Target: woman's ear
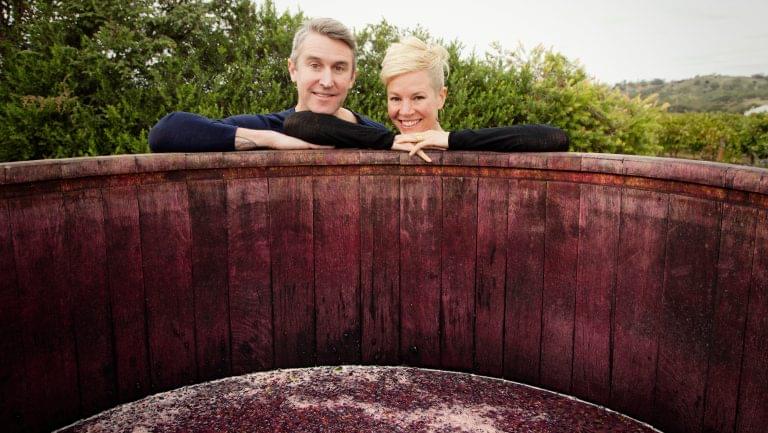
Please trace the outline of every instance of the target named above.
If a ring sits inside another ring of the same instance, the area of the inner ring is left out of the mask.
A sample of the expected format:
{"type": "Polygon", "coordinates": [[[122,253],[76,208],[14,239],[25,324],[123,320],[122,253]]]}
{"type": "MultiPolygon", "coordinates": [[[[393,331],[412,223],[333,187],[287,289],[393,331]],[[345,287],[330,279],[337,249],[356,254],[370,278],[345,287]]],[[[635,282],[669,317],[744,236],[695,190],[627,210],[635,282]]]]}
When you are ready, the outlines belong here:
{"type": "Polygon", "coordinates": [[[440,90],[438,95],[439,99],[439,104],[438,109],[442,109],[446,101],[448,88],[444,86],[440,90]]]}

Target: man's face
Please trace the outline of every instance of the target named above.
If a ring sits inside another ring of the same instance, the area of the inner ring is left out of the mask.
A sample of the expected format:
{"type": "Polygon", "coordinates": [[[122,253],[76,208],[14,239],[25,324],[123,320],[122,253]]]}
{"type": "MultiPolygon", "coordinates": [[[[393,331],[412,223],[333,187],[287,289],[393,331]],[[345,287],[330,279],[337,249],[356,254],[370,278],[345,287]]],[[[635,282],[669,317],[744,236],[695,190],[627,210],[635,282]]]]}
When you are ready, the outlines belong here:
{"type": "Polygon", "coordinates": [[[299,48],[296,64],[289,59],[288,63],[291,80],[297,84],[298,96],[297,111],[308,111],[335,115],[344,102],[348,92],[354,84],[355,77],[353,53],[351,48],[341,41],[331,39],[323,35],[315,33],[310,33],[299,48]]]}

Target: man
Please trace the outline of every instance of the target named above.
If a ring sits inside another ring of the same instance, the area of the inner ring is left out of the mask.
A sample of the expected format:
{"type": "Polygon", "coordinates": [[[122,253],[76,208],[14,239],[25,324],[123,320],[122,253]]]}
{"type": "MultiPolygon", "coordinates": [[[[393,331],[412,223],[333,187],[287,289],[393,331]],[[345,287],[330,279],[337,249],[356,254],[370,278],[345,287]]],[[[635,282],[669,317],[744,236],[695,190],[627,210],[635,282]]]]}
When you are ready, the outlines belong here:
{"type": "Polygon", "coordinates": [[[283,134],[283,125],[286,117],[297,111],[309,111],[332,115],[349,122],[386,130],[384,126],[366,117],[350,111],[342,106],[349,91],[353,85],[356,77],[355,58],[355,42],[352,33],[341,22],[328,18],[316,18],[306,22],[295,34],[288,66],[291,79],[297,85],[298,101],[296,107],[277,113],[254,115],[238,115],[215,121],[192,113],[176,112],[168,114],[153,127],[149,134],[149,144],[153,152],[189,152],[270,149],[284,150],[330,148],[326,146],[317,145],[283,134]]]}

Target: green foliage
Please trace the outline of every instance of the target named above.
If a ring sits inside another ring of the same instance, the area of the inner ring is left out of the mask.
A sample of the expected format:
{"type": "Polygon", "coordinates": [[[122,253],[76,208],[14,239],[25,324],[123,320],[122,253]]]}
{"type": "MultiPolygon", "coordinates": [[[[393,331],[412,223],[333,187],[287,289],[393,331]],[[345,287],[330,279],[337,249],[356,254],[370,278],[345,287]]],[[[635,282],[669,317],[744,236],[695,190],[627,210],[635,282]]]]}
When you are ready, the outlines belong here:
{"type": "Polygon", "coordinates": [[[714,75],[700,76],[691,79],[666,82],[659,79],[648,81],[618,83],[615,88],[631,96],[647,97],[654,94],[658,95],[659,101],[668,104],[670,112],[718,112],[743,113],[751,108],[768,104],[768,77],[758,74],[748,77],[738,77],[714,75]]]}
{"type": "Polygon", "coordinates": [[[671,113],[661,118],[662,131],[660,139],[665,145],[664,154],[669,156],[694,158],[735,163],[746,163],[768,167],[768,114],[763,114],[746,116],[726,113],[671,113]]]}
{"type": "MultiPolygon", "coordinates": [[[[295,104],[296,92],[285,67],[294,33],[304,18],[301,14],[278,13],[270,0],[258,5],[249,0],[13,0],[2,4],[0,19],[0,161],[110,154],[148,152],[147,133],[154,123],[169,111],[184,110],[216,118],[243,113],[264,113],[282,110],[295,104]]],[[[655,97],[629,96],[591,80],[582,67],[559,54],[539,47],[527,51],[521,47],[511,51],[496,46],[482,56],[463,54],[461,43],[440,41],[450,50],[449,99],[440,117],[444,129],[478,128],[525,123],[549,123],[567,130],[575,151],[678,155],[730,161],[760,163],[768,157],[768,122],[765,116],[680,116],[668,114],[655,97]]],[[[391,43],[412,32],[425,39],[432,39],[425,29],[400,29],[383,21],[358,31],[358,73],[356,83],[347,100],[347,106],[387,125],[385,92],[378,75],[384,52],[391,43]]],[[[728,83],[718,83],[717,89],[728,88],[728,83]]],[[[659,79],[649,85],[664,85],[659,79]]],[[[766,77],[753,77],[756,83],[766,77]]]]}

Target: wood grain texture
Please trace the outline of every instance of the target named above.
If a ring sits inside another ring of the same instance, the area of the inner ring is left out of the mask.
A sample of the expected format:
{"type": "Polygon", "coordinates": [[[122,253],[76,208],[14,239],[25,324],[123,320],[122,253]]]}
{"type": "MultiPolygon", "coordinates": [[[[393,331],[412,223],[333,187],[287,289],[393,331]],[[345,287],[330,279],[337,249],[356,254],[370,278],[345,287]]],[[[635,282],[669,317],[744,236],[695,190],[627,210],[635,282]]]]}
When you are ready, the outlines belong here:
{"type": "Polygon", "coordinates": [[[473,367],[474,349],[475,285],[475,277],[477,246],[477,178],[463,178],[445,177],[442,181],[442,215],[441,264],[441,367],[453,370],[469,370],[473,367]]]}
{"type": "Polygon", "coordinates": [[[662,331],[659,338],[659,353],[654,408],[657,423],[663,430],[675,432],[696,432],[701,431],[708,360],[708,347],[712,326],[712,309],[719,243],[719,232],[721,213],[720,204],[701,200],[671,195],[668,232],[666,246],[665,276],[661,310],[662,331]]]}
{"type": "Polygon", "coordinates": [[[581,185],[581,205],[579,219],[578,271],[575,304],[575,319],[572,394],[578,397],[601,404],[607,404],[610,397],[610,372],[612,325],[612,305],[617,265],[616,261],[619,235],[621,196],[621,190],[616,188],[587,185],[581,185]]]}
{"type": "Polygon", "coordinates": [[[142,259],[139,209],[137,188],[133,186],[104,189],[102,195],[104,210],[104,226],[107,253],[108,275],[108,283],[110,290],[110,303],[113,323],[115,360],[118,396],[120,402],[132,401],[149,393],[151,389],[147,320],[142,259]]]}
{"type": "Polygon", "coordinates": [[[142,186],[139,190],[139,200],[142,254],[147,310],[147,321],[151,367],[151,383],[154,392],[196,382],[197,377],[196,348],[195,344],[194,295],[192,284],[190,215],[186,183],[169,182],[160,184],[142,186]]]}
{"type": "Polygon", "coordinates": [[[192,249],[192,286],[194,295],[196,356],[198,368],[199,380],[210,380],[231,375],[230,324],[229,312],[227,223],[226,186],[225,181],[215,180],[189,182],[188,188],[192,249]]]}
{"type": "Polygon", "coordinates": [[[570,393],[573,362],[573,350],[576,279],[578,251],[580,189],[578,184],[548,182],[547,190],[545,249],[542,322],[541,371],[541,384],[546,388],[561,392],[570,393]]]}
{"type": "Polygon", "coordinates": [[[711,342],[709,346],[709,357],[706,384],[706,398],[704,404],[704,413],[703,432],[734,432],[736,417],[740,375],[744,342],[744,327],[746,322],[750,282],[752,273],[756,221],[757,213],[755,209],[739,206],[724,204],[720,235],[711,342]]]}
{"type": "Polygon", "coordinates": [[[270,369],[274,366],[273,335],[273,304],[271,286],[271,266],[269,208],[269,192],[267,179],[239,179],[229,181],[227,185],[227,238],[229,264],[228,275],[232,362],[232,373],[237,374],[270,369]]]}
{"type": "Polygon", "coordinates": [[[361,359],[360,336],[360,235],[360,186],[358,177],[319,177],[314,180],[314,223],[315,292],[316,300],[315,311],[317,316],[316,343],[318,363],[322,365],[349,364],[359,364],[361,359]]]}
{"type": "Polygon", "coordinates": [[[275,357],[275,367],[292,367],[314,365],[316,359],[315,324],[314,262],[313,253],[312,177],[297,177],[293,178],[269,178],[269,207],[270,217],[273,314],[275,357]]]}
{"type": "Polygon", "coordinates": [[[503,373],[505,292],[507,251],[507,222],[509,206],[508,201],[509,182],[504,179],[478,179],[477,220],[477,240],[475,313],[475,347],[474,370],[480,374],[500,377],[503,373]]]}
{"type": "Polygon", "coordinates": [[[540,370],[542,307],[542,297],[544,270],[544,240],[547,190],[545,182],[512,180],[509,185],[509,197],[507,253],[507,282],[505,315],[504,368],[505,378],[531,384],[539,384],[540,370]]]}
{"type": "Polygon", "coordinates": [[[82,413],[90,415],[110,407],[117,396],[111,312],[109,287],[107,283],[107,265],[104,214],[101,191],[91,189],[64,194],[64,201],[66,216],[66,235],[69,259],[70,293],[72,301],[72,314],[77,351],[78,371],[78,378],[82,391],[80,396],[82,413]]]}
{"type": "Polygon", "coordinates": [[[22,413],[25,427],[32,431],[41,431],[75,420],[80,412],[80,394],[77,375],[77,348],[73,330],[68,274],[69,264],[65,235],[65,218],[63,198],[60,194],[42,194],[10,200],[9,207],[19,290],[21,297],[21,325],[24,330],[22,348],[26,365],[27,401],[37,403],[23,406],[22,413]]]}
{"type": "Polygon", "coordinates": [[[28,429],[24,408],[27,392],[26,361],[23,348],[23,339],[24,327],[22,310],[24,298],[18,284],[9,210],[8,201],[0,201],[0,276],[0,344],[0,419],[0,424],[9,432],[22,432],[28,429]]]}
{"type": "Polygon", "coordinates": [[[611,383],[611,407],[642,420],[651,421],[653,414],[653,394],[656,381],[656,369],[658,350],[658,338],[660,322],[659,313],[663,283],[668,207],[668,195],[624,188],[621,199],[620,239],[619,243],[617,277],[614,302],[614,330],[613,363],[611,383]]]}
{"type": "Polygon", "coordinates": [[[401,356],[404,364],[438,368],[440,364],[440,300],[440,281],[441,269],[440,254],[442,199],[440,178],[401,177],[400,234],[401,256],[401,298],[400,314],[401,322],[401,356]]]}
{"type": "Polygon", "coordinates": [[[758,212],[757,218],[751,283],[750,287],[744,345],[736,423],[736,432],[741,433],[754,433],[763,432],[768,424],[768,406],[765,399],[768,394],[768,347],[766,343],[768,339],[768,210],[763,209],[758,212]]]}
{"type": "Polygon", "coordinates": [[[360,176],[361,271],[362,315],[362,362],[367,364],[388,365],[400,363],[400,217],[400,179],[394,176],[360,176]]]}

